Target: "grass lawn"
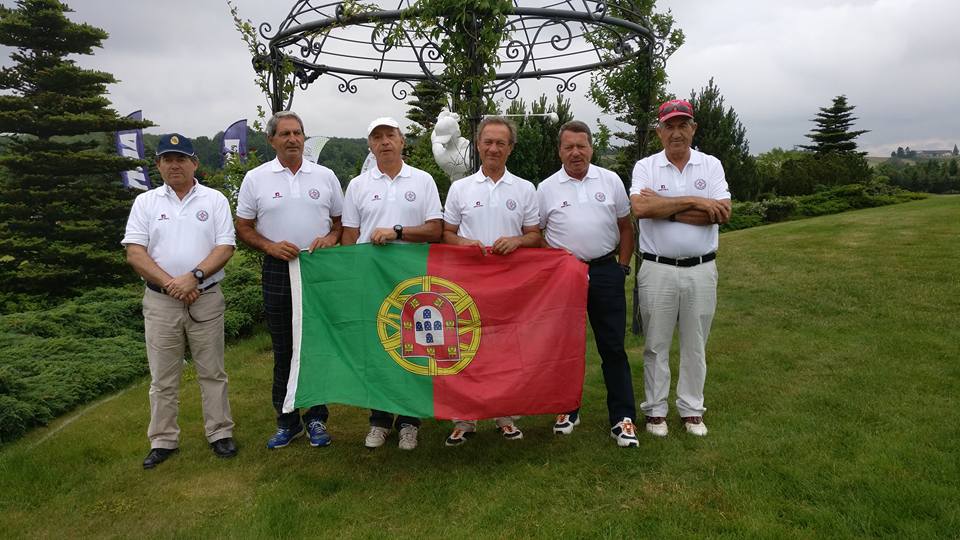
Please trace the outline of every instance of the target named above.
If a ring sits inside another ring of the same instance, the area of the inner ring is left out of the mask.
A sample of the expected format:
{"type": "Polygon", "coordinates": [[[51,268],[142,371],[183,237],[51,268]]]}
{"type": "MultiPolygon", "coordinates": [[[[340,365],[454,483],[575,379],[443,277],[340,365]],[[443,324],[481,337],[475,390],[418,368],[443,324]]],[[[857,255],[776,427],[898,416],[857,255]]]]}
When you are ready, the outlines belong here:
{"type": "MultiPolygon", "coordinates": [[[[273,425],[269,396],[271,361],[268,338],[262,333],[229,349],[228,366],[240,454],[230,461],[214,458],[202,436],[198,388],[190,370],[184,380],[181,410],[181,452],[153,471],[141,470],[148,414],[146,382],[74,413],[0,450],[0,537],[375,537],[559,537],[956,538],[960,529],[960,417],[955,406],[960,390],[960,331],[960,197],[941,196],[921,201],[739,231],[721,236],[719,306],[708,350],[707,438],[688,437],[671,410],[670,436],[660,441],[643,435],[639,450],[619,450],[607,434],[604,394],[595,348],[590,342],[582,424],[570,437],[553,436],[550,417],[521,418],[523,441],[503,442],[487,421],[482,432],[462,448],[445,448],[448,422],[425,421],[417,452],[400,452],[394,439],[374,453],[362,448],[367,412],[343,406],[332,406],[332,447],[314,450],[304,440],[273,453],[263,447],[273,425]]],[[[641,338],[628,338],[638,404],[642,399],[641,338]]]]}

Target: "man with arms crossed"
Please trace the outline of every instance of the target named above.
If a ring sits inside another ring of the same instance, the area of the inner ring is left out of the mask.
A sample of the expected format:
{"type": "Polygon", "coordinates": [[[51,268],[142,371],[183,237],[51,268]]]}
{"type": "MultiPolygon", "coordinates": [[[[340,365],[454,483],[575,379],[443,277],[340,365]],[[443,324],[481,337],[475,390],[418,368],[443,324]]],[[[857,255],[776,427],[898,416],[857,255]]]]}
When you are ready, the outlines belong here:
{"type": "Polygon", "coordinates": [[[234,253],[235,241],[228,200],[220,192],[199,184],[194,177],[199,161],[188,138],[178,134],[161,136],[157,150],[157,166],[165,185],[138,195],[133,204],[122,243],[126,248],[128,262],[146,282],[143,304],[146,348],[151,377],[150,391],[151,418],[148,430],[151,450],[143,462],[144,469],[153,469],[178,450],[179,427],[177,423],[180,382],[185,346],[188,342],[200,385],[206,437],[216,455],[227,458],[238,453],[232,435],[234,426],[227,394],[227,378],[224,368],[224,297],[217,283],[224,278],[223,267],[234,253]]]}
{"type": "MultiPolygon", "coordinates": [[[[368,125],[368,145],[376,160],[376,165],[350,181],[344,199],[342,244],[370,243],[381,245],[391,242],[436,242],[440,240],[442,229],[441,221],[442,213],[438,191],[434,179],[427,173],[404,163],[402,155],[404,140],[397,121],[392,118],[377,118],[368,125]]],[[[371,450],[383,445],[392,428],[399,430],[399,448],[410,451],[416,448],[420,419],[401,415],[396,417],[387,411],[371,410],[370,429],[365,439],[365,446],[371,450]]]]}
{"type": "Polygon", "coordinates": [[[264,253],[262,281],[266,319],[271,336],[274,359],[272,398],[277,417],[277,430],[267,443],[269,449],[283,448],[303,433],[305,424],[310,444],[315,447],[328,446],[332,440],[326,428],[329,413],[326,405],[313,406],[304,413],[302,421],[298,409],[286,414],[282,412],[290,371],[292,355],[292,304],[288,261],[298,258],[300,251],[334,246],[339,242],[341,233],[340,219],[343,199],[340,183],[331,170],[303,158],[305,135],[302,120],[292,111],[282,111],[274,114],[267,123],[268,141],[276,152],[276,158],[248,172],[242,182],[237,205],[237,234],[243,242],[264,253]]]}
{"type": "MultiPolygon", "coordinates": [[[[572,121],[560,127],[559,157],[563,165],[561,169],[538,186],[540,222],[548,246],[567,250],[590,267],[587,310],[602,363],[601,367],[607,391],[608,420],[611,426],[610,433],[620,447],[638,447],[633,421],[636,414],[630,366],[624,347],[626,316],[625,279],[630,270],[629,263],[634,244],[629,202],[623,182],[614,172],[590,164],[593,153],[590,129],[584,122],[572,121]]],[[[553,429],[558,434],[570,434],[580,422],[579,409],[558,416],[553,429]]]]}
{"type": "Polygon", "coordinates": [[[680,355],[676,405],[687,432],[701,437],[708,433],[702,418],[705,411],[703,393],[706,371],[705,348],[716,306],[717,269],[714,261],[718,244],[718,225],[729,220],[731,208],[730,194],[721,163],[715,158],[690,148],[696,128],[692,106],[685,100],[672,100],[660,105],[657,133],[665,150],[641,160],[634,167],[630,192],[633,212],[639,219],[639,247],[644,261],[638,273],[639,301],[645,339],[644,354],[644,378],[645,400],[640,406],[646,417],[646,430],[656,436],[665,437],[669,431],[665,420],[671,380],[669,353],[675,326],[679,325],[680,355]]]}
{"type": "MultiPolygon", "coordinates": [[[[476,142],[481,163],[480,170],[474,174],[454,182],[448,192],[444,214],[444,226],[443,239],[445,243],[457,245],[475,245],[485,250],[488,246],[495,255],[508,255],[520,247],[540,247],[541,241],[536,191],[532,183],[511,174],[506,168],[506,162],[516,142],[516,127],[504,118],[492,116],[483,119],[479,124],[476,142]]],[[[455,420],[453,433],[446,439],[446,446],[456,446],[464,443],[467,436],[476,432],[476,420],[455,420]]],[[[508,416],[494,419],[504,438],[511,440],[522,439],[522,431],[515,426],[513,417],[508,416]]]]}

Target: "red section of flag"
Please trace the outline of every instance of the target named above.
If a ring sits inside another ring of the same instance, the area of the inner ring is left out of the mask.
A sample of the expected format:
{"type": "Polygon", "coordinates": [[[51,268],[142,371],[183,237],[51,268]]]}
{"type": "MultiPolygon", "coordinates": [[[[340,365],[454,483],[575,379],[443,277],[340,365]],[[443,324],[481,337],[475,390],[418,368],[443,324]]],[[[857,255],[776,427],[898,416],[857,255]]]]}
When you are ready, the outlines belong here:
{"type": "Polygon", "coordinates": [[[450,280],[466,290],[477,306],[482,326],[480,345],[473,360],[459,374],[434,377],[434,413],[437,418],[479,419],[512,415],[557,414],[576,409],[580,405],[583,386],[587,295],[587,266],[562,250],[546,249],[521,249],[509,255],[482,254],[477,247],[435,245],[430,248],[427,266],[428,274],[450,280]]]}

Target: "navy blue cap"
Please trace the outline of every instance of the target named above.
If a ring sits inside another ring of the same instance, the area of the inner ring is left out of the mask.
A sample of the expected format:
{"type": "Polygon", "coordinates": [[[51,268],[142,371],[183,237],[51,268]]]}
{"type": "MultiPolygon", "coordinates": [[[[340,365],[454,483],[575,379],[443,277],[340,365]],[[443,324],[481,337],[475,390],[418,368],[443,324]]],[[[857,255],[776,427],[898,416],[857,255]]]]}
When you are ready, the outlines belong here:
{"type": "Polygon", "coordinates": [[[189,156],[195,156],[194,148],[190,139],[177,133],[161,136],[156,152],[157,156],[167,153],[174,152],[183,154],[189,156]]]}

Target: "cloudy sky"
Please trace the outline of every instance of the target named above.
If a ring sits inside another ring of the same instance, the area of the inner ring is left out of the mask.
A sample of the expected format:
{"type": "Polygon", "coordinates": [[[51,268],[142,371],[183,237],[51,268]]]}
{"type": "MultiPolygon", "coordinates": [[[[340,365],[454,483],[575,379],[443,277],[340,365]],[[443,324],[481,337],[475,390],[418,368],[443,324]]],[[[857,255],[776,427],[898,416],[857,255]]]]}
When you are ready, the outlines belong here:
{"type": "MultiPolygon", "coordinates": [[[[729,105],[734,107],[746,129],[753,153],[805,143],[815,112],[841,93],[856,107],[857,128],[872,130],[859,139],[860,146],[874,155],[887,155],[899,145],[920,149],[952,148],[960,136],[960,1],[945,0],[659,0],[658,10],[671,9],[687,41],[668,62],[669,90],[684,97],[713,77],[729,105]]],[[[77,58],[82,65],[112,72],[120,82],[110,88],[109,98],[121,115],[139,109],[158,126],[149,132],[179,131],[190,136],[212,135],[239,118],[256,118],[256,107],[267,103],[254,84],[249,53],[234,27],[225,0],[69,0],[73,19],[104,28],[111,36],[94,56],[77,58]]],[[[358,137],[373,116],[392,115],[402,119],[407,106],[390,96],[390,83],[366,81],[354,96],[339,93],[334,80],[326,76],[296,95],[293,108],[304,116],[309,134],[358,137]]],[[[242,16],[257,22],[279,23],[295,2],[291,0],[235,0],[242,16]]],[[[584,76],[572,98],[576,117],[612,122],[582,95],[588,81],[584,76]]],[[[552,87],[523,86],[521,96],[529,99],[552,87]]]]}

